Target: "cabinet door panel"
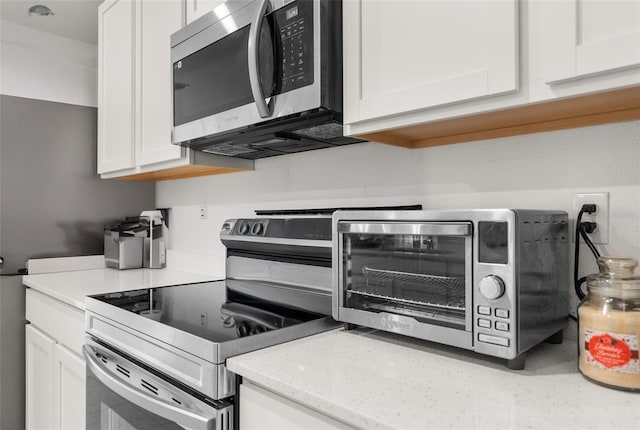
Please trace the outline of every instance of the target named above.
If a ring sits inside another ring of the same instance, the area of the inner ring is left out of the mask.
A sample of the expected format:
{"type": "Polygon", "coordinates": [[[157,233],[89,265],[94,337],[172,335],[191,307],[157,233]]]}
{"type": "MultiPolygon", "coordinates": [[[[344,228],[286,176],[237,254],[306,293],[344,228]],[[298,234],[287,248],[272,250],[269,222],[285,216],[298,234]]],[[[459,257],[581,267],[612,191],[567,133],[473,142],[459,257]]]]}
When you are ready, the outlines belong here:
{"type": "Polygon", "coordinates": [[[98,173],[130,168],[134,166],[134,111],[133,107],[134,73],[134,2],[130,0],[107,0],[99,7],[99,65],[98,102],[99,106],[98,117],[98,173]]]}
{"type": "Polygon", "coordinates": [[[180,147],[171,144],[172,111],[171,99],[172,68],[170,62],[170,35],[182,27],[184,12],[184,5],[182,0],[160,0],[158,1],[143,1],[139,3],[140,48],[137,55],[139,70],[137,85],[140,102],[138,106],[140,122],[140,133],[136,155],[136,165],[144,165],[178,159],[183,155],[180,147]]]}
{"type": "Polygon", "coordinates": [[[25,371],[26,377],[26,430],[44,429],[51,430],[59,427],[55,426],[53,398],[53,360],[55,341],[44,333],[30,325],[25,326],[25,340],[26,346],[25,357],[26,367],[25,371]]]}
{"type": "Polygon", "coordinates": [[[328,416],[319,413],[275,394],[250,383],[243,383],[240,387],[240,430],[277,430],[286,429],[331,430],[349,430],[353,428],[328,416]]]}
{"type": "Polygon", "coordinates": [[[390,2],[371,0],[344,2],[345,123],[365,120],[514,91],[518,89],[517,24],[517,5],[515,0],[461,1],[435,1],[421,2],[402,0],[390,2]]]}
{"type": "Polygon", "coordinates": [[[619,70],[640,65],[640,0],[567,0],[565,1],[549,1],[542,4],[544,17],[547,27],[545,34],[545,82],[551,83],[619,70]]]}
{"type": "Polygon", "coordinates": [[[86,425],[86,418],[85,411],[86,407],[85,368],[85,362],[83,358],[72,352],[63,346],[56,344],[54,350],[54,364],[55,368],[54,395],[54,421],[58,424],[60,429],[69,430],[83,430],[86,425]]]}

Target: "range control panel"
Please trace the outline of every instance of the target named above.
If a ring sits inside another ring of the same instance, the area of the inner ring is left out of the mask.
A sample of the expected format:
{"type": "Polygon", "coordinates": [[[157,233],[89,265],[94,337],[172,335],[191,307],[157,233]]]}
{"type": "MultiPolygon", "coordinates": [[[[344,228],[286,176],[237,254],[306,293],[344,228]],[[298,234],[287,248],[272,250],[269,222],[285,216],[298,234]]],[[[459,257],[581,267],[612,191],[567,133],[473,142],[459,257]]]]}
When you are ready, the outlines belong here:
{"type": "Polygon", "coordinates": [[[331,217],[315,217],[297,218],[261,218],[237,219],[231,230],[230,235],[234,236],[255,237],[286,238],[291,239],[322,240],[331,240],[331,217]]]}
{"type": "Polygon", "coordinates": [[[244,236],[266,236],[267,227],[269,220],[267,219],[262,220],[260,219],[244,219],[238,221],[235,226],[233,233],[244,236]]]}

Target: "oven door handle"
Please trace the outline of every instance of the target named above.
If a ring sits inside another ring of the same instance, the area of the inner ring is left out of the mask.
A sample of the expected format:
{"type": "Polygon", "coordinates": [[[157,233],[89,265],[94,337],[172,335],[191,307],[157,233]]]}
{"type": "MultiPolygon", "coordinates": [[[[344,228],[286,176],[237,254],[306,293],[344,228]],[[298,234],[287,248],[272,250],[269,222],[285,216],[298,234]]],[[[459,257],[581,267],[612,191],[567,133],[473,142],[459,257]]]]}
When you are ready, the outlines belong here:
{"type": "Polygon", "coordinates": [[[83,345],[83,354],[86,359],[86,365],[100,382],[116,393],[132,403],[150,412],[175,423],[183,427],[194,430],[214,430],[217,418],[217,416],[208,416],[199,414],[176,406],[160,399],[154,398],[139,389],[120,380],[120,378],[112,375],[112,373],[96,356],[98,352],[88,345],[83,345]]]}
{"type": "Polygon", "coordinates": [[[270,0],[263,0],[254,19],[250,26],[250,30],[248,42],[248,69],[251,89],[260,118],[266,118],[271,115],[269,106],[265,99],[260,77],[259,68],[259,43],[263,20],[270,11],[271,7],[270,0]]]}

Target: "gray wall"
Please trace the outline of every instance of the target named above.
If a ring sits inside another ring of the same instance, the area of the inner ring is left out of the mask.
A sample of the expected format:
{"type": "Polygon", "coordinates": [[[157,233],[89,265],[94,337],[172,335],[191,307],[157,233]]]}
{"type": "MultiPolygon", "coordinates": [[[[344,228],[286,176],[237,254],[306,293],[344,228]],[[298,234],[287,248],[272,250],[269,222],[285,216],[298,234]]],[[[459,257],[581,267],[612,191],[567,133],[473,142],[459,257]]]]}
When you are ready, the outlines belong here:
{"type": "MultiPolygon", "coordinates": [[[[0,95],[0,255],[6,260],[0,275],[12,274],[24,267],[27,259],[32,258],[103,254],[103,225],[124,217],[138,215],[142,210],[155,208],[155,183],[103,180],[96,175],[97,127],[97,108],[0,95]]],[[[0,429],[24,429],[24,305],[24,290],[20,276],[0,276],[0,429]]]]}
{"type": "Polygon", "coordinates": [[[0,95],[0,255],[6,260],[0,274],[10,274],[23,267],[27,258],[55,257],[103,254],[103,225],[126,216],[138,215],[142,210],[155,208],[155,183],[109,180],[101,180],[96,173],[97,129],[97,108],[0,95]]]}

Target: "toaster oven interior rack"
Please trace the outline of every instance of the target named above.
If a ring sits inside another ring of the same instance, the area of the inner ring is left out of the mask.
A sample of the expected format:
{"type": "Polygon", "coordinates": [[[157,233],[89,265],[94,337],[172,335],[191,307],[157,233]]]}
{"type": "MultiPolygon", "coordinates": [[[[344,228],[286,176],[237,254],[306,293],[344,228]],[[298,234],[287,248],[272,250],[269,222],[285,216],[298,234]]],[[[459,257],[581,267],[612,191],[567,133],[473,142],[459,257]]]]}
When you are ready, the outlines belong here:
{"type": "MultiPolygon", "coordinates": [[[[465,312],[464,304],[454,303],[455,302],[443,303],[438,303],[419,301],[408,299],[389,296],[351,289],[349,293],[360,296],[364,298],[377,299],[378,303],[384,302],[389,308],[393,306],[388,303],[409,305],[412,309],[421,308],[431,308],[436,311],[457,312],[465,312]]],[[[376,305],[380,308],[384,305],[376,305]]]]}
{"type": "Polygon", "coordinates": [[[363,266],[362,271],[368,285],[373,284],[387,283],[391,284],[402,283],[418,285],[422,285],[435,293],[440,294],[451,294],[451,292],[460,291],[464,292],[465,283],[463,278],[457,277],[452,277],[429,275],[371,268],[363,266]]]}
{"type": "Polygon", "coordinates": [[[450,326],[464,326],[465,318],[465,309],[461,307],[438,304],[419,302],[408,300],[399,299],[351,290],[351,293],[359,296],[364,299],[361,304],[362,308],[372,311],[381,312],[385,312],[407,316],[422,321],[433,321],[450,326]]]}

